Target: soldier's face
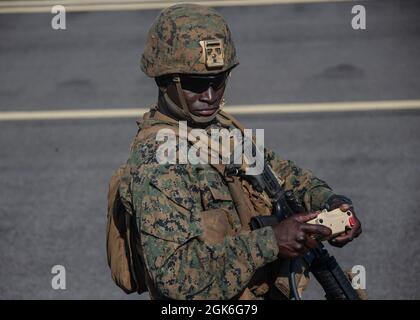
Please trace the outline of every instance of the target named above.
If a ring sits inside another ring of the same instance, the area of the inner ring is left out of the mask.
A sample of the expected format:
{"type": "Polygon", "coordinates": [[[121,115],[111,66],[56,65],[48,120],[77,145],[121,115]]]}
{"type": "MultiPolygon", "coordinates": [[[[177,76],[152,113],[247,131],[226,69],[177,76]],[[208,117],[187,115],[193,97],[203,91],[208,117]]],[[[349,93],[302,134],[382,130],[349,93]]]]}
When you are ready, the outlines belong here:
{"type": "MultiPolygon", "coordinates": [[[[180,77],[184,95],[189,109],[191,113],[197,116],[209,116],[215,113],[219,108],[224,92],[226,85],[226,80],[228,76],[228,72],[226,72],[213,76],[201,76],[183,75],[180,77]]],[[[180,101],[179,101],[175,85],[168,86],[168,94],[173,101],[178,105],[180,105],[180,101]]]]}

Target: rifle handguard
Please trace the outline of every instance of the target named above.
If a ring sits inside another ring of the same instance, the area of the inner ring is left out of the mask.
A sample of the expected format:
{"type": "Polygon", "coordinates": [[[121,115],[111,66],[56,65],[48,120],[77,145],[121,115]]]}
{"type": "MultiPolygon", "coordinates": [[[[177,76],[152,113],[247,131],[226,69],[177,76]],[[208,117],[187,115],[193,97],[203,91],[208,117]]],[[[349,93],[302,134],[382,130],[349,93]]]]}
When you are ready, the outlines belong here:
{"type": "Polygon", "coordinates": [[[267,216],[258,216],[252,217],[250,222],[251,230],[254,230],[269,226],[273,227],[279,223],[279,222],[278,218],[274,215],[271,215],[267,216]]]}

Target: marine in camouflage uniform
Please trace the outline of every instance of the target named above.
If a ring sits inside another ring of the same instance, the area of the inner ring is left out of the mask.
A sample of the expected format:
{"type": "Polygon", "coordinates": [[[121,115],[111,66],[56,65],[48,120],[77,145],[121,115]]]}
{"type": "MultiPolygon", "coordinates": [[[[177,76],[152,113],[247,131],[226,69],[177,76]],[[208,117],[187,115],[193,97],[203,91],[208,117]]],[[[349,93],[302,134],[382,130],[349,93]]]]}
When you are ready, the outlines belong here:
{"type": "MultiPolygon", "coordinates": [[[[287,259],[279,259],[279,248],[273,227],[266,227],[253,231],[242,221],[222,167],[209,164],[159,164],[156,158],[157,151],[162,142],[156,140],[157,131],[165,128],[178,129],[179,120],[186,120],[189,126],[198,125],[206,130],[223,128],[232,129],[239,127],[228,114],[219,111],[212,115],[199,117],[190,111],[182,93],[182,83],[178,76],[183,74],[214,75],[228,72],[238,64],[234,44],[227,24],[216,11],[203,6],[184,4],[170,7],[161,12],[150,29],[146,46],[141,62],[141,68],[150,77],[174,76],[178,97],[178,104],[171,100],[163,88],[159,96],[167,101],[172,115],[160,111],[158,105],[151,109],[139,123],[139,131],[131,147],[131,152],[128,162],[130,169],[129,183],[122,187],[121,192],[134,209],[140,237],[140,244],[151,297],[157,299],[229,299],[236,298],[255,299],[269,296],[288,298],[290,293],[282,266],[287,259]]],[[[276,156],[273,151],[265,149],[265,157],[283,183],[284,190],[292,190],[297,199],[310,211],[321,209],[334,194],[330,187],[307,170],[300,168],[294,163],[276,156]]],[[[270,215],[271,203],[266,194],[257,192],[245,181],[239,180],[249,211],[254,215],[270,215]]],[[[303,269],[300,280],[306,277],[303,269]]]]}

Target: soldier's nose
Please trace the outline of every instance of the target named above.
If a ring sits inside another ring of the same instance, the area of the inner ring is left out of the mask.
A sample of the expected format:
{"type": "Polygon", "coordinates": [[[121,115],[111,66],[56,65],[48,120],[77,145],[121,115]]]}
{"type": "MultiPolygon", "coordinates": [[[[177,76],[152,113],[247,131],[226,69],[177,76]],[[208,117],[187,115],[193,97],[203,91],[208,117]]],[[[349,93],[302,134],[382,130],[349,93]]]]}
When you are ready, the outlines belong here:
{"type": "Polygon", "coordinates": [[[201,94],[200,100],[204,102],[211,103],[214,101],[215,95],[214,89],[211,86],[201,94]]]}

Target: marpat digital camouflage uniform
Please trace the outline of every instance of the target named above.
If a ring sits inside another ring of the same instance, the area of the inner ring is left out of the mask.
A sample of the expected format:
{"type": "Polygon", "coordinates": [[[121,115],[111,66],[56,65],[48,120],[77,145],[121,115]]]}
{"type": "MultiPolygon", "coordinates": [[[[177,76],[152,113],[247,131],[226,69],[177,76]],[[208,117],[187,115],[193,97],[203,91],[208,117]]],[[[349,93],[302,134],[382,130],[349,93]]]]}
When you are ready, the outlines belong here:
{"type": "MultiPolygon", "coordinates": [[[[274,287],[281,289],[282,284],[277,275],[267,269],[264,273],[267,277],[262,281],[255,279],[258,272],[279,262],[277,243],[272,226],[252,231],[242,225],[224,174],[213,165],[170,164],[164,165],[157,163],[156,152],[161,142],[156,141],[157,130],[164,128],[178,128],[178,122],[153,109],[139,124],[139,132],[132,145],[129,159],[130,175],[120,187],[120,193],[135,211],[145,269],[151,281],[149,288],[152,298],[189,299],[229,299],[241,297],[246,290],[249,294],[247,298],[261,297],[274,287]]],[[[218,13],[212,9],[195,5],[182,4],[170,7],[162,11],[151,27],[141,63],[142,70],[152,78],[168,74],[212,74],[229,70],[238,65],[235,48],[227,25],[218,13]],[[209,44],[203,41],[215,41],[209,44]],[[217,45],[212,49],[212,43],[217,45]]],[[[312,175],[310,171],[298,167],[293,162],[281,159],[270,150],[266,150],[265,155],[278,177],[284,180],[284,189],[293,191],[297,199],[309,210],[319,210],[332,192],[326,183],[312,175]]],[[[268,215],[271,211],[271,203],[266,194],[257,193],[247,182],[241,181],[243,190],[252,207],[253,215],[268,215]]],[[[235,128],[233,123],[217,117],[217,121],[206,129],[225,127],[229,129],[235,128]]],[[[190,115],[184,105],[185,116],[190,115]]]]}
{"type": "MultiPolygon", "coordinates": [[[[175,128],[179,123],[153,110],[157,119],[144,120],[139,125],[139,134],[133,143],[128,163],[131,168],[131,183],[124,194],[130,199],[136,214],[137,224],[141,234],[141,241],[146,267],[157,291],[157,298],[188,299],[229,299],[235,297],[244,290],[257,270],[277,259],[278,248],[273,229],[268,227],[252,231],[241,231],[241,224],[228,188],[222,175],[210,164],[193,165],[189,164],[159,164],[156,159],[156,152],[161,142],[156,141],[157,130],[164,128],[175,128]],[[205,215],[218,208],[226,209],[227,215],[225,230],[215,230],[223,236],[218,243],[209,243],[203,237],[204,229],[210,227],[202,225],[209,220],[205,215]],[[152,134],[145,136],[141,134],[151,127],[156,127],[152,134]]],[[[316,210],[321,208],[332,192],[326,183],[312,175],[310,171],[297,167],[293,162],[277,158],[272,151],[268,150],[266,156],[275,172],[285,181],[284,189],[293,190],[297,198],[310,210],[316,210]]],[[[213,124],[212,128],[219,127],[213,124]]]]}

